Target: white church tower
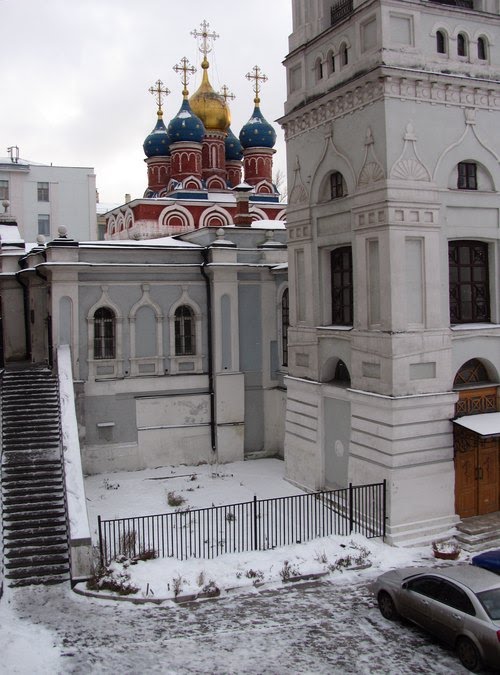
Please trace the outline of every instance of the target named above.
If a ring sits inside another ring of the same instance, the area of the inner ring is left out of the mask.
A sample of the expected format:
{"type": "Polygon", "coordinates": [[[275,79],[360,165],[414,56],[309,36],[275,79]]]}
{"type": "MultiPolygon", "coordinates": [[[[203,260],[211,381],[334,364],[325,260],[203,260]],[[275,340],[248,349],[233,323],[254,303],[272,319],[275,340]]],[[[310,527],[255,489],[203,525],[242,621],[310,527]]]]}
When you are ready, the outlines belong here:
{"type": "Polygon", "coordinates": [[[499,0],[293,0],[293,31],[286,60],[288,93],[282,122],[287,140],[289,203],[288,213],[290,305],[289,368],[285,441],[286,472],[290,481],[314,489],[388,480],[388,540],[393,543],[432,540],[465,517],[500,510],[499,413],[493,435],[468,431],[451,421],[459,416],[499,411],[500,335],[500,15],[499,0]]]}

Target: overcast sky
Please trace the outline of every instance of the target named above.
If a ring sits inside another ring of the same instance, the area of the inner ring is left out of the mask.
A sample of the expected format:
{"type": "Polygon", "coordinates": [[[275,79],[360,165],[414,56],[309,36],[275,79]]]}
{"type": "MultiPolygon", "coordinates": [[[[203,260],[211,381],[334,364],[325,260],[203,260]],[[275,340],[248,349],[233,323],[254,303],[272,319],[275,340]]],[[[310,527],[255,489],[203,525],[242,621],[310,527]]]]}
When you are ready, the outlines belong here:
{"type": "MultiPolygon", "coordinates": [[[[2,64],[0,71],[0,156],[7,156],[7,146],[18,145],[22,159],[57,165],[94,167],[101,202],[123,203],[125,192],[140,198],[147,184],[142,143],[156,123],[156,103],[148,88],[160,78],[171,92],[164,102],[164,119],[167,124],[181,106],[181,80],[172,68],[184,55],[198,69],[188,87],[192,95],[201,81],[201,56],[195,39],[190,34],[205,19],[219,36],[209,56],[211,83],[218,92],[224,83],[238,97],[230,103],[233,129],[236,136],[253,111],[253,93],[251,84],[244,75],[258,64],[269,80],[262,86],[261,110],[270,123],[282,115],[285,96],[285,71],[282,62],[287,52],[287,38],[291,31],[291,0],[254,0],[250,2],[185,0],[43,0],[0,0],[0,16],[2,64]]],[[[277,137],[275,167],[285,168],[283,133],[276,123],[277,137]]]]}

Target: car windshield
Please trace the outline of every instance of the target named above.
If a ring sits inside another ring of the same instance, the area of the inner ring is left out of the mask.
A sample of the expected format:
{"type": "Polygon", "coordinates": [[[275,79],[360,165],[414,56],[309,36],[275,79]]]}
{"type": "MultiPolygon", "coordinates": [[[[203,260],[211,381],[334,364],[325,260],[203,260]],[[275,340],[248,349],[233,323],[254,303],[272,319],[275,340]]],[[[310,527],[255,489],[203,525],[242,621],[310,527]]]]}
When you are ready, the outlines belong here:
{"type": "Polygon", "coordinates": [[[476,595],[485,609],[489,617],[493,620],[500,620],[500,588],[490,590],[481,592],[476,595]]]}

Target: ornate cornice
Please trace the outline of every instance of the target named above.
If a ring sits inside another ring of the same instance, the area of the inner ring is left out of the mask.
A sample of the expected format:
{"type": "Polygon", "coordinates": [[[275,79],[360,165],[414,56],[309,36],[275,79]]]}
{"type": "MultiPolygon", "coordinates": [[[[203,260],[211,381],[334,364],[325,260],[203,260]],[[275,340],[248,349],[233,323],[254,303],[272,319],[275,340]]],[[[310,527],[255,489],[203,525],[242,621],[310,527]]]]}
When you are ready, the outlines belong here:
{"type": "Polygon", "coordinates": [[[280,121],[285,133],[285,141],[338,119],[344,117],[386,98],[453,107],[465,107],[493,111],[500,110],[500,82],[496,81],[476,80],[436,73],[385,68],[378,69],[325,95],[319,99],[285,115],[280,121]]]}

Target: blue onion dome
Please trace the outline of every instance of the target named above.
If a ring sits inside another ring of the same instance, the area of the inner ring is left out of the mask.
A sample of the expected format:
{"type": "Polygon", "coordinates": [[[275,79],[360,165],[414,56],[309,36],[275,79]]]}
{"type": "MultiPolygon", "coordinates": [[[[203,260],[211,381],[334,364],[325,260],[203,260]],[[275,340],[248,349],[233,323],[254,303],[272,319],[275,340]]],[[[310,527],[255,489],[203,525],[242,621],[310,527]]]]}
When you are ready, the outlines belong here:
{"type": "Polygon", "coordinates": [[[182,141],[189,141],[201,143],[205,135],[205,129],[201,119],[194,114],[186,97],[185,97],[178,113],[171,121],[168,126],[168,133],[171,143],[182,141]]]}
{"type": "Polygon", "coordinates": [[[276,133],[272,125],[267,122],[263,116],[257,101],[252,115],[248,122],[243,127],[240,132],[239,137],[241,143],[244,149],[256,147],[262,147],[273,148],[276,141],[276,133]]]}
{"type": "Polygon", "coordinates": [[[165,125],[162,118],[163,114],[161,111],[158,111],[158,119],[156,125],[151,133],[146,138],[143,144],[144,153],[145,153],[147,157],[166,156],[170,154],[169,145],[170,147],[170,139],[165,125]]]}
{"type": "Polygon", "coordinates": [[[229,127],[225,141],[225,157],[227,161],[236,160],[241,160],[243,153],[243,149],[241,144],[238,138],[234,134],[229,127]]]}

